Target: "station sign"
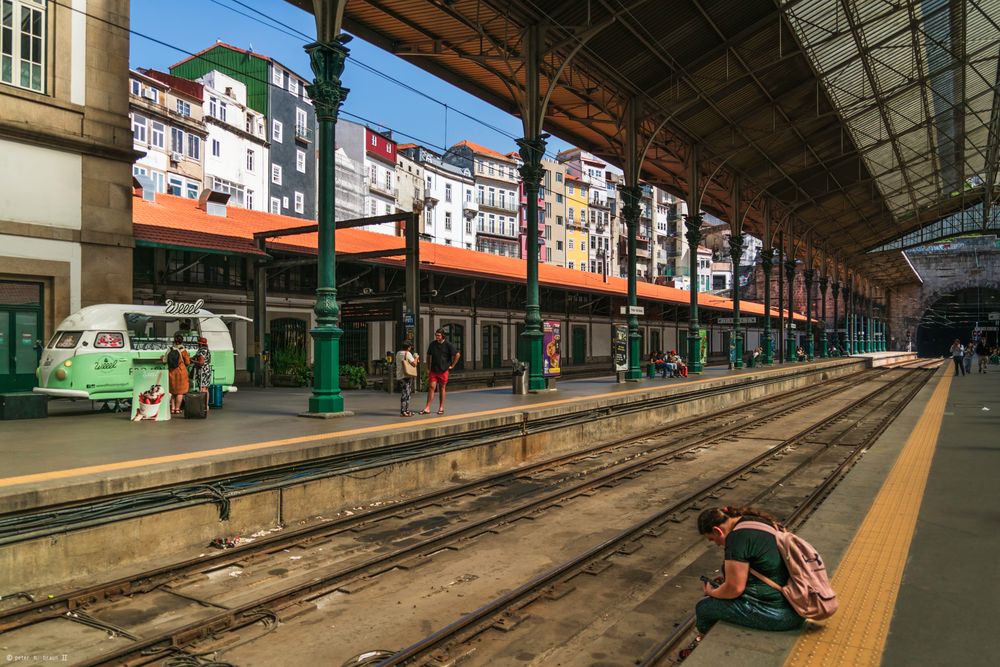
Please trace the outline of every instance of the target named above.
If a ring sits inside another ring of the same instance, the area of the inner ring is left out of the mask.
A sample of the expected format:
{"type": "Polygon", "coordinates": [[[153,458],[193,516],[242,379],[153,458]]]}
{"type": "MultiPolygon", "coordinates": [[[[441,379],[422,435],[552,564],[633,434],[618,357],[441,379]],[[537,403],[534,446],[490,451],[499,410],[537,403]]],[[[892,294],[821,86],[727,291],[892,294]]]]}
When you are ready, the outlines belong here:
{"type": "MultiPolygon", "coordinates": [[[[740,322],[743,324],[757,324],[757,317],[753,316],[743,317],[741,315],[740,322]]],[[[716,322],[719,324],[735,324],[735,318],[727,317],[720,317],[722,318],[717,318],[716,322]]]]}
{"type": "Polygon", "coordinates": [[[990,312],[988,315],[988,319],[991,321],[1000,321],[1000,312],[990,312]]]}
{"type": "Polygon", "coordinates": [[[622,306],[620,310],[622,315],[644,315],[644,306],[622,306]]]}
{"type": "Polygon", "coordinates": [[[981,326],[980,328],[979,326],[979,331],[984,332],[994,332],[1000,330],[1000,326],[981,326]]]}

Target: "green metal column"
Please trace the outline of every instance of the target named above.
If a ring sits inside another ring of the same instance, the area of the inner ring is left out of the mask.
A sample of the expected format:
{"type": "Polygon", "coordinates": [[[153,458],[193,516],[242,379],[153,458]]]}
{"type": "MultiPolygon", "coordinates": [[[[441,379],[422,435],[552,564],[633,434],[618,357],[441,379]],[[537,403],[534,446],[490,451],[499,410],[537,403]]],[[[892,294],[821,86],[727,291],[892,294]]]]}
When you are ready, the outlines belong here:
{"type": "Polygon", "coordinates": [[[763,360],[765,364],[773,364],[773,342],[771,336],[771,278],[773,249],[768,248],[763,251],[761,263],[764,275],[764,310],[763,335],[764,340],[763,349],[763,360]]]}
{"type": "Polygon", "coordinates": [[[806,343],[805,347],[806,357],[808,361],[814,360],[814,329],[812,321],[812,290],[815,271],[810,267],[804,271],[804,275],[806,291],[805,293],[806,309],[806,343]]]}
{"type": "Polygon", "coordinates": [[[821,314],[822,328],[821,347],[820,354],[821,358],[829,358],[827,327],[827,298],[828,278],[824,274],[819,281],[821,293],[821,314]]]}
{"type": "Polygon", "coordinates": [[[732,267],[734,317],[733,334],[735,346],[735,356],[734,367],[738,369],[744,367],[743,358],[744,343],[740,327],[740,300],[739,277],[740,261],[744,245],[742,234],[730,235],[730,253],[732,261],[732,267]]]}
{"type": "Polygon", "coordinates": [[[791,257],[785,261],[785,270],[788,286],[788,327],[786,337],[785,349],[786,355],[785,360],[791,362],[796,360],[796,349],[794,329],[794,293],[795,259],[791,257]]]}
{"type": "Polygon", "coordinates": [[[688,337],[688,367],[690,373],[701,373],[703,369],[701,358],[701,341],[698,317],[698,255],[697,251],[701,238],[701,228],[702,216],[698,213],[692,213],[685,216],[685,223],[687,230],[685,236],[689,244],[690,296],[690,311],[688,337]]]}
{"type": "Polygon", "coordinates": [[[638,316],[630,311],[637,305],[637,235],[640,213],[641,188],[638,184],[634,183],[620,187],[622,198],[622,214],[624,218],[628,234],[628,272],[627,281],[629,313],[627,317],[629,337],[628,369],[626,373],[626,379],[633,380],[641,379],[640,337],[639,332],[638,316]]]}
{"type": "Polygon", "coordinates": [[[527,299],[523,337],[526,341],[529,352],[529,382],[528,389],[532,391],[544,390],[546,386],[543,365],[543,334],[541,321],[538,276],[538,194],[543,175],[541,161],[547,143],[540,137],[530,138],[526,137],[516,140],[523,163],[519,170],[524,183],[527,200],[526,222],[527,228],[527,299]]]}
{"type": "Polygon", "coordinates": [[[314,384],[307,415],[321,416],[339,413],[344,414],[344,404],[339,385],[339,340],[344,332],[338,327],[339,311],[336,295],[335,236],[335,130],[340,108],[350,90],[342,86],[341,77],[349,51],[344,45],[352,38],[342,35],[332,41],[311,43],[305,47],[316,79],[306,89],[314,105],[319,125],[318,149],[319,153],[318,181],[319,185],[318,232],[318,278],[314,310],[318,325],[310,331],[314,341],[314,384]]]}

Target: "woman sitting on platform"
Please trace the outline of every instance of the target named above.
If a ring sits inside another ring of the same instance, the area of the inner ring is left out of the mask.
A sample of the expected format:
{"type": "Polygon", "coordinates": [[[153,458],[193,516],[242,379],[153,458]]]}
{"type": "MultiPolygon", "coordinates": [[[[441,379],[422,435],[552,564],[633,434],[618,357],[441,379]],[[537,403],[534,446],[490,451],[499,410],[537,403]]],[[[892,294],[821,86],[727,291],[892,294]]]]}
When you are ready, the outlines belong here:
{"type": "Polygon", "coordinates": [[[780,523],[768,513],[756,509],[723,507],[704,510],[698,518],[698,532],[710,541],[725,548],[722,582],[705,582],[703,586],[706,597],[696,604],[696,627],[700,638],[719,620],[756,629],[773,631],[792,630],[801,627],[804,622],[779,591],[765,583],[751,572],[757,572],[782,586],[788,582],[789,573],[780,554],[773,534],[753,528],[733,529],[743,521],[767,523],[777,528],[780,523]]]}

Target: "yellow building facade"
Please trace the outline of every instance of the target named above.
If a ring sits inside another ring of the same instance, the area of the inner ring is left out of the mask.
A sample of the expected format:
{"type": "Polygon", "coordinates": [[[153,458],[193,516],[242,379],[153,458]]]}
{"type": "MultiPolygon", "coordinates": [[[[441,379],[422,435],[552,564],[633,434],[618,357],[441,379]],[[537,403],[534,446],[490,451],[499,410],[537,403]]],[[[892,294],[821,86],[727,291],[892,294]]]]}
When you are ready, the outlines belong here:
{"type": "Polygon", "coordinates": [[[588,270],[589,255],[588,242],[589,235],[587,226],[588,212],[588,185],[582,181],[567,175],[566,180],[566,209],[567,213],[566,228],[566,267],[581,270],[588,270]]]}

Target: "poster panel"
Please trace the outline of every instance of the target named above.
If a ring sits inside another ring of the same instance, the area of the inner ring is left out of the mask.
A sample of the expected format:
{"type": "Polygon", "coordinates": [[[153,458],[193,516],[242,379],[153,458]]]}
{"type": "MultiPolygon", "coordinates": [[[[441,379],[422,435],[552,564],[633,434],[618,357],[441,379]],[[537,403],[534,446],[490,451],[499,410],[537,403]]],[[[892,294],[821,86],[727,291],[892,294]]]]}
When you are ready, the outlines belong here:
{"type": "Polygon", "coordinates": [[[708,340],[708,331],[705,329],[699,329],[700,341],[700,353],[702,369],[706,366],[707,362],[708,340]]]}
{"type": "Polygon", "coordinates": [[[167,381],[167,370],[162,367],[156,367],[144,368],[140,367],[134,369],[133,378],[133,390],[131,412],[131,421],[166,421],[170,419],[170,409],[169,396],[163,388],[167,381]]]}
{"type": "Polygon", "coordinates": [[[558,377],[561,373],[561,323],[558,321],[543,321],[543,377],[558,377]]]}
{"type": "Polygon", "coordinates": [[[628,347],[628,329],[627,325],[614,325],[614,334],[612,342],[612,354],[616,372],[628,370],[628,361],[627,357],[628,347]]]}

